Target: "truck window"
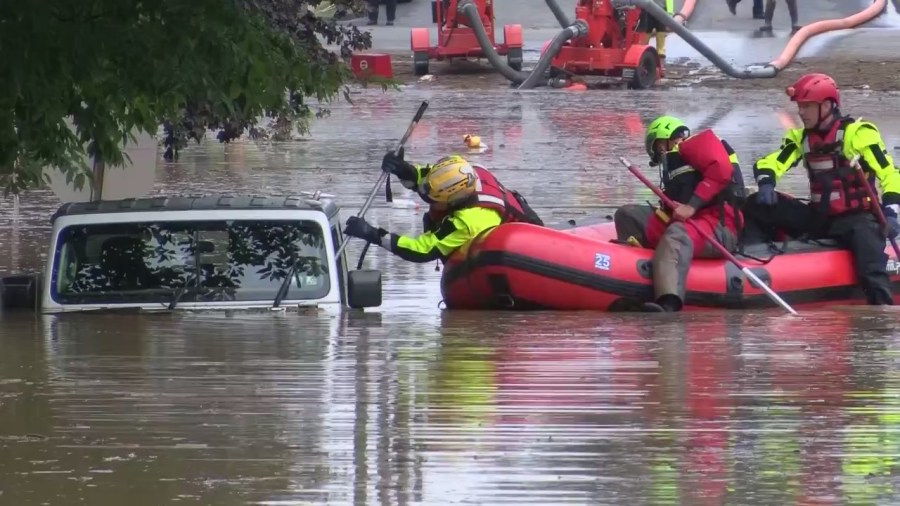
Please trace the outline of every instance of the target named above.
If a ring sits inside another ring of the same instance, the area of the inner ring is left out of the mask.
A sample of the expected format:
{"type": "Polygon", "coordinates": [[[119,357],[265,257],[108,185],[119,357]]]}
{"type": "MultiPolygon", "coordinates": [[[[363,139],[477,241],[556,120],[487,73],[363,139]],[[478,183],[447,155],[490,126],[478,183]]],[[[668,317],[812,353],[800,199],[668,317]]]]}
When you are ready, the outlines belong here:
{"type": "Polygon", "coordinates": [[[70,226],[60,230],[50,295],[59,303],[81,304],[127,302],[155,302],[168,303],[176,292],[181,292],[181,303],[199,301],[253,301],[274,299],[280,284],[296,262],[295,275],[285,299],[290,300],[310,300],[326,296],[330,292],[329,271],[324,232],[317,222],[309,220],[237,220],[233,221],[182,221],[80,225],[70,226]]]}

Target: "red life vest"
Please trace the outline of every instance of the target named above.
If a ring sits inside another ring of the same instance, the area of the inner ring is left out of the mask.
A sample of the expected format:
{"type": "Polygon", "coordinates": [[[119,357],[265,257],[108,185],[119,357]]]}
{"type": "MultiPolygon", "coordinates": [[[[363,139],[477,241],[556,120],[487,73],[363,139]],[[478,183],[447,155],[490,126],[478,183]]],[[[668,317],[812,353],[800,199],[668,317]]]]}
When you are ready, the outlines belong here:
{"type": "Polygon", "coordinates": [[[842,152],[845,128],[850,122],[838,120],[826,135],[805,131],[803,135],[802,149],[804,162],[810,182],[810,199],[812,203],[819,203],[820,209],[828,216],[838,215],[853,211],[868,210],[870,205],[866,190],[856,170],[842,152]]]}
{"type": "MultiPolygon", "coordinates": [[[[477,176],[475,196],[456,208],[479,207],[495,210],[501,215],[501,223],[519,222],[530,223],[543,226],[543,223],[531,209],[526,210],[519,199],[525,200],[516,192],[508,190],[483,166],[471,164],[477,176]]],[[[434,227],[443,220],[452,210],[436,210],[432,205],[427,212],[427,219],[434,227]]]]}

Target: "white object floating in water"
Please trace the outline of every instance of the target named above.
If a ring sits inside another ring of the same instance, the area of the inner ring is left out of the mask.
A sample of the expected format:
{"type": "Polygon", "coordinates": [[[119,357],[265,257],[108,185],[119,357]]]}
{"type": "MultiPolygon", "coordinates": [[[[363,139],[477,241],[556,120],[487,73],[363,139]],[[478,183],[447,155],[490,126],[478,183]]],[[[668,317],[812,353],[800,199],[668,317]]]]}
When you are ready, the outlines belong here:
{"type": "Polygon", "coordinates": [[[414,200],[410,199],[395,198],[390,203],[390,207],[397,209],[419,209],[421,205],[420,203],[414,200]]]}

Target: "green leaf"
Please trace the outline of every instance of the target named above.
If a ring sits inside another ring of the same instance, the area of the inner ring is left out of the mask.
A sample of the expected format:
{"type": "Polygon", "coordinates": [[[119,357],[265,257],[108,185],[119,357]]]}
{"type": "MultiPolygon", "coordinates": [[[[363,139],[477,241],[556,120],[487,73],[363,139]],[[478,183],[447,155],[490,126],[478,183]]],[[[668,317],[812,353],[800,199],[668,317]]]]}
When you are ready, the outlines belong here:
{"type": "Polygon", "coordinates": [[[90,152],[111,166],[123,163],[122,143],[135,129],[155,133],[162,124],[167,159],[172,159],[194,139],[199,142],[204,132],[224,128],[227,133],[219,139],[229,141],[254,125],[258,117],[277,118],[282,127],[306,132],[310,116],[307,101],[329,102],[342,92],[342,85],[351,79],[343,60],[325,50],[320,40],[339,42],[342,57],[371,46],[371,36],[353,27],[338,25],[332,17],[364,9],[358,0],[299,2],[279,0],[157,0],[94,0],[87,2],[44,0],[6,2],[0,12],[0,43],[4,56],[0,61],[0,182],[6,191],[16,191],[44,183],[43,166],[59,166],[72,184],[81,185],[91,176],[81,157],[90,152]],[[308,6],[317,6],[325,19],[320,19],[308,6]],[[74,131],[67,128],[65,120],[74,122],[74,131]]]}

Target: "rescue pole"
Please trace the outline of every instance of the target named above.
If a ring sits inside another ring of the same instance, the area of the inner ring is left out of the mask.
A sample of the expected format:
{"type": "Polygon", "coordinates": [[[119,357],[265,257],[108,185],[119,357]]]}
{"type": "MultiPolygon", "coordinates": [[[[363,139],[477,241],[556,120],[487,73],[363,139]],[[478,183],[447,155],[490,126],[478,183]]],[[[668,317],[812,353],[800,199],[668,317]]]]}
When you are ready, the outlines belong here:
{"type": "MultiPolygon", "coordinates": [[[[412,121],[394,150],[395,154],[398,154],[408,140],[430,103],[426,99],[420,105],[412,121]]],[[[370,207],[381,185],[389,182],[390,173],[382,171],[382,172],[364,204],[357,215],[362,219],[370,207]]],[[[348,243],[350,237],[346,236],[336,253],[336,257],[340,256],[348,243]]],[[[360,257],[358,269],[361,268],[362,262],[371,243],[366,243],[360,257]]],[[[389,189],[386,194],[390,194],[389,189]]]]}
{"type": "MultiPolygon", "coordinates": [[[[382,172],[359,212],[357,216],[362,218],[371,206],[378,191],[382,184],[386,184],[386,200],[390,202],[392,200],[389,182],[390,173],[383,171],[382,172]]],[[[411,123],[396,147],[394,151],[397,155],[407,141],[430,103],[426,99],[420,105],[411,123]]],[[[292,279],[295,274],[298,263],[294,262],[288,274],[280,286],[273,303],[272,309],[278,308],[282,300],[286,295],[292,279]]],[[[336,253],[335,258],[339,258],[349,241],[350,236],[345,236],[336,253]]],[[[368,249],[370,243],[367,242],[361,254],[358,265],[357,270],[361,269],[363,261],[368,249]]]]}
{"type": "MultiPolygon", "coordinates": [[[[728,260],[740,269],[746,277],[765,292],[768,297],[794,316],[798,313],[767,285],[760,280],[750,269],[742,265],[738,259],[705,230],[695,225],[693,221],[687,220],[697,231],[700,235],[714,247],[728,260]]],[[[642,174],[639,169],[623,157],[619,157],[620,162],[646,186],[657,195],[664,204],[671,209],[675,208],[676,204],[642,174]]]]}
{"type": "Polygon", "coordinates": [[[881,207],[880,202],[862,167],[859,162],[860,155],[856,154],[851,161],[852,166],[854,167],[861,182],[865,188],[868,196],[872,203],[873,212],[883,232],[888,239],[894,251],[896,260],[900,261],[900,248],[894,238],[890,238],[888,234],[889,230],[886,218],[881,207]]]}

